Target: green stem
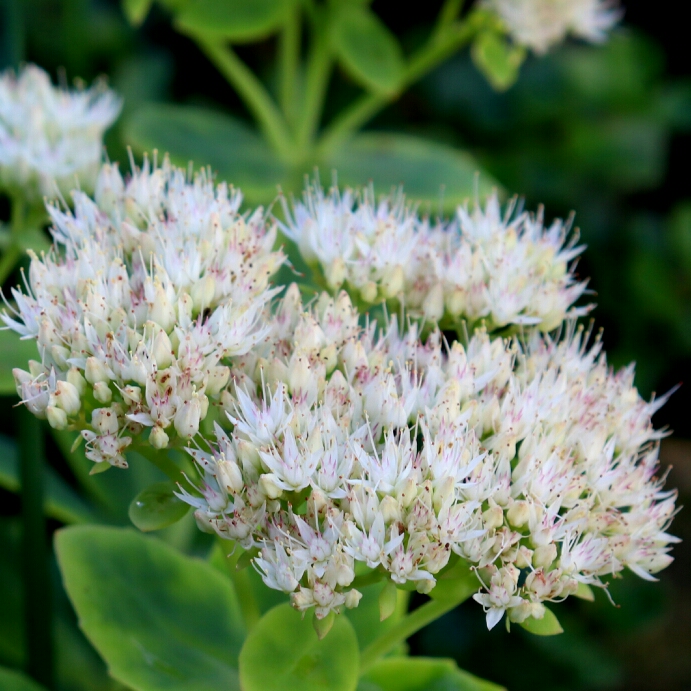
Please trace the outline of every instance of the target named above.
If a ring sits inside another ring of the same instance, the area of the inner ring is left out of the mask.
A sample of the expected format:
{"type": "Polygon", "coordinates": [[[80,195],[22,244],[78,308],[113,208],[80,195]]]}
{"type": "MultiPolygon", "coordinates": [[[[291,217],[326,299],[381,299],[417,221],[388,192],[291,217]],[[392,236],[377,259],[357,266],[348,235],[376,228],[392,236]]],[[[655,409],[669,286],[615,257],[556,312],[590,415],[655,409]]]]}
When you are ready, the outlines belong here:
{"type": "Polygon", "coordinates": [[[399,89],[394,94],[366,94],[358,98],[352,105],[333,120],[320,139],[318,149],[320,155],[326,156],[339,146],[355,131],[360,128],[378,112],[397,99],[406,88],[417,81],[472,39],[478,28],[478,22],[469,17],[466,21],[445,28],[439,32],[435,32],[428,42],[410,58],[406,72],[399,89]]]}
{"type": "Polygon", "coordinates": [[[321,119],[326,92],[331,74],[332,58],[329,49],[328,17],[320,15],[315,18],[312,28],[312,41],[308,61],[304,102],[301,114],[297,137],[298,145],[303,150],[312,143],[321,119]]]}
{"type": "Polygon", "coordinates": [[[229,543],[229,541],[218,537],[217,540],[219,546],[226,561],[229,575],[234,584],[243,619],[248,634],[261,617],[261,612],[254,596],[249,577],[246,569],[238,571],[236,567],[239,558],[243,550],[235,543],[229,543]],[[229,546],[234,544],[235,550],[233,554],[228,555],[229,546]]]}
{"type": "Polygon", "coordinates": [[[49,552],[46,531],[46,523],[43,511],[44,499],[44,462],[42,429],[39,420],[22,405],[18,410],[18,424],[20,460],[23,537],[22,565],[23,570],[25,634],[27,651],[26,672],[41,684],[50,688],[53,682],[52,602],[49,566],[49,552]]]}
{"type": "Polygon", "coordinates": [[[242,98],[257,121],[268,142],[281,157],[286,160],[291,160],[294,155],[294,150],[289,130],[285,121],[279,110],[264,86],[249,68],[238,57],[232,49],[221,41],[196,36],[197,43],[242,98]]]}
{"type": "Polygon", "coordinates": [[[445,29],[450,24],[456,20],[464,4],[464,0],[446,0],[438,16],[435,31],[437,35],[445,29]]]}
{"type": "Polygon", "coordinates": [[[382,657],[393,650],[412,635],[443,615],[452,610],[468,598],[477,588],[470,584],[467,589],[463,589],[454,599],[431,600],[407,615],[392,628],[386,631],[362,651],[360,661],[360,675],[364,674],[382,657]]]}
{"type": "Polygon", "coordinates": [[[300,56],[301,21],[300,8],[296,7],[290,14],[282,31],[279,42],[280,58],[279,66],[280,78],[280,104],[287,122],[292,125],[295,121],[296,109],[296,98],[295,94],[300,56]]]}

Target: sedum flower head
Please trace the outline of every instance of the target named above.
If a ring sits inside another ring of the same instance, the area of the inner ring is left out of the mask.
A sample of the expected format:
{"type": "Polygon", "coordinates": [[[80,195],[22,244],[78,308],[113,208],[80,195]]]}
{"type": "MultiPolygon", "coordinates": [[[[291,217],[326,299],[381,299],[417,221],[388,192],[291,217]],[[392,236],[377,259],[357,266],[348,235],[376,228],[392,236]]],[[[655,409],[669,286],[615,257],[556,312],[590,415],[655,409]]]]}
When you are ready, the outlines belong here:
{"type": "Polygon", "coordinates": [[[238,542],[256,555],[254,561],[267,586],[288,593],[297,610],[314,608],[318,618],[359,601],[354,581],[357,562],[399,585],[412,584],[423,594],[432,591],[440,574],[460,562],[478,575],[477,601],[484,607],[490,628],[506,614],[514,621],[544,616],[544,602],[564,600],[582,583],[604,587],[604,578],[628,568],[646,579],[670,563],[669,547],[676,540],[666,532],[674,511],[675,493],[664,491],[657,476],[657,445],[661,435],[652,428],[651,417],[661,402],[645,403],[632,386],[633,370],[609,371],[597,341],[589,348],[582,332],[571,328],[560,341],[536,332],[527,341],[491,339],[486,330],[477,330],[466,345],[445,346],[438,331],[423,343],[415,326],[403,331],[394,320],[381,332],[357,326],[357,315],[345,293],[331,299],[324,293],[309,310],[303,307],[294,285],[278,304],[270,334],[250,352],[235,360],[223,402],[231,428],[216,427],[216,442],[190,450],[203,477],[197,495],[184,491],[179,495],[194,507],[199,527],[238,542]]]}
{"type": "Polygon", "coordinates": [[[515,42],[528,48],[539,54],[545,54],[552,46],[564,41],[568,34],[592,42],[601,42],[605,40],[608,32],[621,19],[621,12],[618,8],[615,0],[485,0],[484,4],[500,17],[515,42]]]}
{"type": "Polygon", "coordinates": [[[569,235],[570,224],[557,220],[545,228],[541,209],[536,215],[515,211],[515,201],[503,211],[495,193],[482,208],[478,201],[471,207],[459,207],[452,221],[433,224],[421,218],[408,206],[400,193],[375,203],[371,189],[340,194],[335,188],[327,196],[320,187],[308,187],[302,201],[295,204],[292,212],[286,207],[287,222],[282,227],[283,233],[296,242],[306,261],[316,267],[331,291],[343,286],[365,306],[384,301],[402,304],[410,315],[445,328],[457,327],[463,319],[473,325],[485,321],[490,330],[511,325],[537,325],[542,332],[554,329],[566,318],[582,315],[590,309],[572,307],[585,291],[585,283],[579,283],[573,273],[573,261],[582,250],[569,235]]]}
{"type": "Polygon", "coordinates": [[[66,193],[74,187],[76,180],[82,188],[89,189],[93,187],[101,162],[103,134],[118,117],[122,101],[100,81],[89,88],[68,89],[53,86],[47,73],[35,65],[27,65],[16,74],[10,70],[0,74],[0,185],[6,189],[21,188],[22,194],[31,197],[54,196],[57,191],[66,193]]]}
{"type": "Polygon", "coordinates": [[[262,310],[273,293],[267,282],[283,258],[272,250],[277,231],[267,228],[260,209],[249,216],[238,213],[242,195],[223,184],[215,187],[204,172],[191,179],[165,161],[161,167],[146,165],[125,182],[115,166],[104,165],[97,179],[95,201],[82,192],[73,192],[74,213],[49,205],[55,247],[41,258],[33,254],[23,290],[11,291],[16,305],[1,317],[7,326],[26,339],[36,339],[40,362],[31,363],[30,371],[15,370],[18,391],[25,404],[38,416],[45,416],[55,428],[78,428],[87,442],[87,454],[94,462],[126,466],[123,451],[144,428],[150,429],[149,441],[157,448],[166,447],[172,434],[184,441],[195,436],[212,400],[217,400],[230,375],[226,360],[247,353],[266,333],[261,321],[262,310]]]}

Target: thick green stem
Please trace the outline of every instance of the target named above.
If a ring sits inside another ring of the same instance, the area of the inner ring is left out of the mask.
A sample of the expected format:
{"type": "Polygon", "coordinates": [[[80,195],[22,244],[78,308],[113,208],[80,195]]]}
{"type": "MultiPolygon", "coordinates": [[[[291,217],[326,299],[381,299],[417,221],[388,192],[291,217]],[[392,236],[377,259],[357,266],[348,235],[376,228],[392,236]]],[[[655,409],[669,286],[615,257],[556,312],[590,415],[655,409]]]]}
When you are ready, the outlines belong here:
{"type": "Polygon", "coordinates": [[[267,140],[281,158],[290,161],[294,155],[294,149],[288,127],[279,110],[264,86],[249,68],[242,62],[231,48],[223,42],[200,37],[195,37],[201,48],[235,89],[247,106],[257,121],[267,140]]]}
{"type": "Polygon", "coordinates": [[[239,558],[242,553],[242,549],[236,543],[229,543],[229,541],[218,537],[217,541],[227,564],[228,572],[234,584],[243,619],[248,634],[261,617],[261,612],[254,596],[248,574],[246,569],[238,571],[236,567],[239,558]],[[229,551],[234,547],[234,553],[229,555],[229,551]]]}
{"type": "Polygon", "coordinates": [[[280,51],[279,73],[280,85],[280,102],[285,118],[290,125],[294,125],[296,117],[296,88],[300,56],[301,21],[300,8],[297,7],[290,13],[279,39],[280,51]]]}
{"type": "Polygon", "coordinates": [[[308,61],[304,102],[300,117],[300,121],[297,136],[298,144],[303,150],[312,143],[321,119],[323,107],[332,67],[332,60],[329,48],[327,18],[320,15],[313,24],[312,39],[308,61]]]}
{"type": "Polygon", "coordinates": [[[337,117],[325,131],[318,144],[318,151],[322,156],[330,154],[337,148],[354,132],[361,127],[376,114],[385,107],[396,100],[406,88],[417,81],[468,42],[477,31],[478,23],[469,19],[454,26],[448,26],[433,35],[425,46],[412,55],[408,63],[405,76],[396,92],[392,94],[366,94],[360,97],[347,109],[337,117]]]}
{"type": "Polygon", "coordinates": [[[467,599],[477,589],[473,584],[469,584],[467,589],[463,589],[454,599],[431,600],[407,615],[402,619],[395,626],[384,633],[363,650],[361,655],[360,674],[364,674],[375,663],[382,657],[389,653],[415,633],[453,609],[467,599]]]}
{"type": "Polygon", "coordinates": [[[23,537],[22,564],[24,591],[25,636],[27,653],[26,672],[45,687],[53,687],[53,661],[51,588],[49,566],[49,552],[43,508],[44,500],[44,462],[42,429],[39,421],[22,405],[18,410],[23,537]]]}

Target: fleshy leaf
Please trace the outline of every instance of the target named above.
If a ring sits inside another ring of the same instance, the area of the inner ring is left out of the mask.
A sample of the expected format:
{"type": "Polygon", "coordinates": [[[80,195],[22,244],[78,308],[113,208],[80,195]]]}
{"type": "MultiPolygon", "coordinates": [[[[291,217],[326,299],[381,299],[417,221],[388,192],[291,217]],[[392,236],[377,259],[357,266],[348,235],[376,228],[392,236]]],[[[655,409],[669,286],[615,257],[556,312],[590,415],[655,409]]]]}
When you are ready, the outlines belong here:
{"type": "Polygon", "coordinates": [[[241,188],[247,204],[265,204],[277,197],[277,186],[286,180],[287,171],[277,160],[275,155],[257,133],[244,123],[230,116],[205,108],[156,104],[147,104],[135,112],[124,122],[124,139],[138,154],[155,150],[169,153],[173,163],[186,167],[190,161],[199,166],[209,166],[219,179],[241,188]]]}
{"type": "Polygon", "coordinates": [[[337,10],[332,28],[332,38],[336,53],[345,70],[364,87],[372,91],[386,93],[393,93],[399,88],[405,71],[405,63],[401,49],[396,38],[374,13],[365,6],[343,3],[337,10]]]}
{"type": "Polygon", "coordinates": [[[132,501],[129,507],[128,514],[133,524],[143,532],[155,531],[171,525],[184,517],[189,510],[190,506],[179,499],[174,493],[178,487],[173,483],[169,481],[153,484],[140,492],[132,501]]]}
{"type": "Polygon", "coordinates": [[[311,616],[303,617],[288,604],[282,604],[266,613],[249,634],[240,654],[240,677],[243,691],[355,691],[357,684],[359,661],[359,653],[356,635],[348,619],[341,615],[336,617],[332,629],[326,637],[320,641],[312,625],[311,616]]]}
{"type": "Polygon", "coordinates": [[[125,15],[130,24],[136,27],[142,24],[148,14],[153,3],[153,0],[122,0],[122,8],[125,15]]]}
{"type": "Polygon", "coordinates": [[[563,629],[560,624],[555,614],[550,610],[545,607],[545,614],[541,619],[537,619],[530,617],[520,624],[524,629],[536,635],[543,636],[550,636],[563,633],[563,629]]]}
{"type": "Polygon", "coordinates": [[[381,660],[368,670],[363,677],[362,689],[388,691],[429,691],[436,689],[447,691],[501,691],[503,687],[474,676],[460,669],[453,660],[437,658],[409,657],[394,657],[381,660]]]}
{"type": "Polygon", "coordinates": [[[578,587],[574,595],[575,597],[591,602],[595,600],[593,589],[588,585],[584,583],[579,583],[578,587]]]}
{"type": "Polygon", "coordinates": [[[504,91],[513,85],[517,80],[520,68],[526,56],[526,52],[523,47],[510,44],[506,38],[495,32],[487,31],[481,33],[474,42],[471,51],[472,58],[478,68],[495,90],[504,91]]]}
{"type": "Polygon", "coordinates": [[[0,688],[3,691],[45,691],[45,687],[39,684],[24,674],[18,671],[0,667],[0,688]]]}
{"type": "Polygon", "coordinates": [[[384,621],[390,617],[395,612],[397,604],[398,594],[397,588],[393,582],[389,580],[387,580],[379,595],[379,601],[378,599],[379,609],[380,621],[384,621]]]}
{"type": "Polygon", "coordinates": [[[108,665],[111,676],[136,691],[231,691],[239,689],[238,656],[244,636],[237,599],[231,583],[206,562],[184,556],[156,538],[144,536],[132,530],[95,526],[78,526],[60,530],[56,536],[56,551],[66,590],[78,615],[81,628],[108,665]]]}
{"type": "Polygon", "coordinates": [[[481,197],[489,193],[497,184],[489,175],[481,171],[479,165],[470,154],[441,144],[406,135],[383,133],[367,133],[353,137],[322,167],[330,172],[335,169],[340,186],[361,186],[373,181],[376,192],[388,193],[392,187],[402,185],[407,198],[411,201],[429,204],[433,212],[444,210],[451,211],[458,205],[474,197],[477,190],[481,197]]]}
{"type": "Polygon", "coordinates": [[[225,39],[236,42],[252,41],[268,36],[282,24],[295,3],[291,0],[219,0],[190,0],[182,9],[175,21],[176,26],[180,31],[225,39]]]}

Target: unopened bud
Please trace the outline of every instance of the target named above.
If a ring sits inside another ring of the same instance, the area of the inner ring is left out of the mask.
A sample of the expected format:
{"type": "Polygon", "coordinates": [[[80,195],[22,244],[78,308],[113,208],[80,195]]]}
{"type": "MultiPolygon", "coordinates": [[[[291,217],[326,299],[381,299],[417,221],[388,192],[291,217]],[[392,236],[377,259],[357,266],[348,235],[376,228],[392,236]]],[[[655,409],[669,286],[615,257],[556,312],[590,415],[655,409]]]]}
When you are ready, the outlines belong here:
{"type": "Polygon", "coordinates": [[[520,527],[526,524],[530,517],[530,509],[529,504],[525,501],[516,501],[509,509],[507,513],[507,517],[510,524],[515,527],[520,527]]]}
{"type": "Polygon", "coordinates": [[[384,273],[381,283],[381,289],[383,297],[386,299],[394,298],[403,290],[405,277],[403,266],[397,265],[396,266],[388,268],[384,273]]]}
{"type": "Polygon", "coordinates": [[[412,503],[417,495],[417,485],[415,481],[412,477],[409,477],[398,491],[397,496],[402,507],[407,509],[412,503]]]}
{"type": "Polygon", "coordinates": [[[199,396],[195,393],[192,398],[184,402],[177,410],[174,417],[174,425],[176,430],[181,437],[185,439],[191,439],[198,433],[201,416],[202,408],[199,396]]]}
{"type": "Polygon", "coordinates": [[[88,382],[93,385],[99,382],[108,382],[109,380],[107,369],[103,363],[95,357],[92,356],[87,358],[85,370],[85,377],[88,382]]]}
{"type": "Polygon", "coordinates": [[[109,403],[112,398],[112,392],[110,388],[107,383],[103,382],[98,382],[94,384],[93,389],[94,398],[99,402],[105,404],[109,403]]]}
{"type": "Polygon", "coordinates": [[[230,368],[225,366],[218,366],[210,368],[208,376],[205,391],[208,396],[217,396],[229,381],[230,373],[230,368]]]}
{"type": "Polygon", "coordinates": [[[261,474],[259,480],[259,484],[262,491],[269,499],[278,499],[282,494],[283,490],[278,485],[276,476],[271,473],[261,474]]]}
{"type": "Polygon", "coordinates": [[[446,309],[451,316],[456,317],[460,316],[466,309],[467,300],[465,291],[459,288],[456,288],[447,294],[445,299],[446,309]]]}
{"type": "Polygon", "coordinates": [[[231,460],[222,460],[216,462],[216,477],[220,485],[230,493],[240,493],[244,486],[242,474],[237,463],[231,460]]]}
{"type": "Polygon", "coordinates": [[[373,303],[377,298],[377,294],[378,292],[376,283],[372,281],[367,281],[360,290],[360,295],[362,299],[365,303],[373,303]]]}
{"type": "Polygon", "coordinates": [[[441,283],[435,283],[424,299],[422,305],[422,309],[424,317],[427,321],[434,322],[438,322],[444,314],[444,293],[441,283]]]}
{"type": "Polygon", "coordinates": [[[387,495],[382,500],[380,504],[380,510],[386,524],[401,520],[401,510],[400,505],[394,497],[387,495]]]}
{"type": "Polygon", "coordinates": [[[200,312],[211,305],[215,296],[216,282],[213,275],[208,274],[203,277],[194,283],[191,290],[191,295],[195,308],[200,312]]]}
{"type": "Polygon", "coordinates": [[[66,377],[67,381],[75,387],[79,395],[82,396],[86,390],[86,381],[79,370],[74,367],[68,370],[66,377]]]}
{"type": "Polygon", "coordinates": [[[501,507],[495,504],[482,513],[483,519],[486,529],[491,530],[500,527],[503,523],[503,511],[501,507]]]}
{"type": "Polygon", "coordinates": [[[70,416],[75,415],[79,412],[81,405],[79,393],[76,387],[72,384],[66,381],[58,381],[56,385],[55,400],[58,407],[65,411],[66,414],[70,416]]]}
{"type": "Polygon", "coordinates": [[[347,267],[345,262],[342,257],[337,257],[325,271],[325,276],[328,287],[332,291],[336,291],[345,282],[347,275],[347,267]]]}
{"type": "Polygon", "coordinates": [[[66,428],[68,422],[67,415],[65,411],[55,406],[50,405],[47,406],[45,411],[47,419],[51,427],[57,430],[62,430],[66,428]]]}
{"type": "Polygon", "coordinates": [[[125,399],[127,403],[133,403],[138,404],[141,400],[141,388],[137,386],[127,385],[122,390],[122,394],[125,399]]]}
{"type": "Polygon", "coordinates": [[[169,442],[169,436],[160,425],[155,425],[152,429],[149,437],[149,441],[154,448],[158,449],[162,449],[167,447],[169,442]]]}
{"type": "Polygon", "coordinates": [[[357,607],[362,597],[362,593],[355,589],[351,589],[346,595],[345,600],[345,608],[352,609],[357,607]]]}
{"type": "Polygon", "coordinates": [[[557,546],[553,543],[550,544],[539,546],[534,550],[532,561],[533,565],[537,568],[546,568],[553,563],[557,556],[557,546]]]}
{"type": "Polygon", "coordinates": [[[91,425],[99,435],[116,434],[119,428],[117,416],[115,412],[110,408],[96,408],[92,413],[91,425]]]}
{"type": "Polygon", "coordinates": [[[153,346],[153,357],[159,370],[169,367],[173,361],[173,348],[169,337],[166,332],[160,329],[154,339],[153,346]]]}

